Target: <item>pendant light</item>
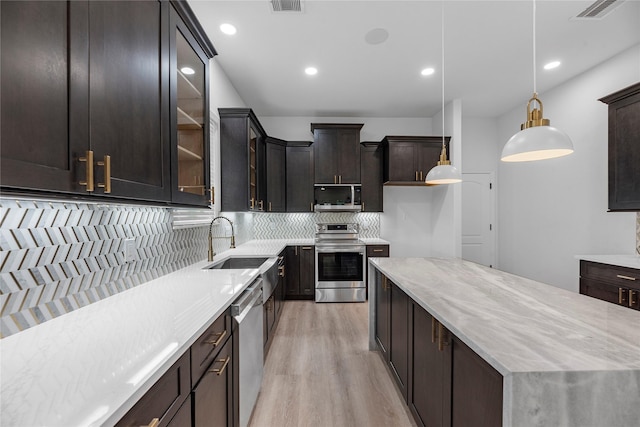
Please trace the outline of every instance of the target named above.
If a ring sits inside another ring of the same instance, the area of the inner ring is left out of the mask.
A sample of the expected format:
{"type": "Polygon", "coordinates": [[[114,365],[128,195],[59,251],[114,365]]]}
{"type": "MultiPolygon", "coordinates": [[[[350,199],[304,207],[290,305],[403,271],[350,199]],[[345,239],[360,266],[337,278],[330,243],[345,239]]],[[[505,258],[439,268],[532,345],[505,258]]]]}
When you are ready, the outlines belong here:
{"type": "Polygon", "coordinates": [[[429,171],[426,176],[425,183],[433,185],[438,184],[450,184],[462,182],[461,174],[457,168],[451,165],[451,162],[447,159],[447,155],[445,142],[444,131],[445,122],[444,117],[445,112],[444,83],[444,2],[442,2],[441,19],[442,23],[441,38],[441,56],[442,105],[442,148],[439,161],[438,161],[436,166],[429,171]]]}
{"type": "Polygon", "coordinates": [[[570,154],[574,151],[572,143],[568,135],[556,128],[550,126],[550,121],[543,116],[543,105],[537,94],[536,83],[536,0],[533,1],[533,95],[527,104],[527,120],[521,126],[521,131],[512,136],[505,145],[500,159],[505,162],[520,162],[540,160],[560,157],[570,154]],[[539,108],[531,108],[534,102],[539,108]]]}

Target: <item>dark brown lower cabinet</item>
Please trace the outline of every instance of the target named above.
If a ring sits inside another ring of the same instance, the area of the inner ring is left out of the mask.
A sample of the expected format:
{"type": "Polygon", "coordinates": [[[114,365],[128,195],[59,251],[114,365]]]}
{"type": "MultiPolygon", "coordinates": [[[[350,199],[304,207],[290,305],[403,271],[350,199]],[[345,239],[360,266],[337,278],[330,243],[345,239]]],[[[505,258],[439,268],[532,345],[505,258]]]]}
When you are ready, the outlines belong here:
{"type": "Polygon", "coordinates": [[[431,330],[436,325],[434,318],[417,304],[411,303],[412,314],[410,335],[411,339],[409,356],[410,360],[411,379],[409,383],[408,402],[409,407],[418,425],[433,427],[449,426],[451,422],[451,400],[446,398],[450,394],[451,384],[449,380],[451,376],[451,346],[443,346],[441,351],[436,341],[437,330],[431,330]]]}
{"type": "Polygon", "coordinates": [[[407,399],[408,363],[408,347],[409,297],[398,287],[389,280],[390,293],[391,297],[390,324],[389,364],[396,378],[397,383],[405,400],[407,399]]]}
{"type": "Polygon", "coordinates": [[[198,383],[193,390],[193,405],[194,427],[229,427],[233,426],[233,393],[229,391],[233,389],[233,339],[231,336],[222,348],[198,383]]]}
{"type": "Polygon", "coordinates": [[[286,279],[286,297],[289,299],[313,299],[315,291],[315,246],[289,246],[286,250],[286,266],[287,270],[286,279]]]}
{"type": "Polygon", "coordinates": [[[429,427],[500,427],[502,423],[503,391],[503,376],[492,367],[458,338],[447,330],[440,322],[413,300],[401,289],[376,270],[376,341],[381,352],[388,364],[395,380],[418,426],[429,427]]]}
{"type": "Polygon", "coordinates": [[[580,293],[589,296],[619,305],[633,309],[640,310],[640,270],[636,269],[582,260],[580,262],[580,293]]]}

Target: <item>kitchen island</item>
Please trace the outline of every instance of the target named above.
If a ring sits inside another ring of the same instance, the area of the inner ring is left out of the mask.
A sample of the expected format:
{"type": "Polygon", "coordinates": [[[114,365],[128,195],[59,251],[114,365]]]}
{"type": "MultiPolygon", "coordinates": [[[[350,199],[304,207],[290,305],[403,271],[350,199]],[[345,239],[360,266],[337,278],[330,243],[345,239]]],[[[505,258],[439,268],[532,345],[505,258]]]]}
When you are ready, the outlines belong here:
{"type": "MultiPolygon", "coordinates": [[[[376,290],[384,276],[455,336],[502,376],[502,426],[595,426],[637,426],[640,419],[640,314],[605,302],[459,259],[399,258],[372,258],[369,265],[370,311],[370,350],[377,350],[376,331],[376,290]]],[[[431,335],[430,330],[413,332],[431,335]]]]}

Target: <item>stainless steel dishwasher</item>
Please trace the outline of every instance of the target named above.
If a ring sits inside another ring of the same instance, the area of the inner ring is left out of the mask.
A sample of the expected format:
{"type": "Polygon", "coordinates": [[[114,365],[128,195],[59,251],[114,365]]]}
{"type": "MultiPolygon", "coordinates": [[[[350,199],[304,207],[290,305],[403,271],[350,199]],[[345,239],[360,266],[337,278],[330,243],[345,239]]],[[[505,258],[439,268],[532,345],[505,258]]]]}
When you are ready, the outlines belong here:
{"type": "Polygon", "coordinates": [[[263,283],[262,278],[258,278],[241,294],[231,306],[231,313],[237,325],[239,360],[238,374],[239,378],[239,389],[237,394],[239,405],[239,427],[246,427],[248,423],[259,393],[263,376],[263,283]]]}

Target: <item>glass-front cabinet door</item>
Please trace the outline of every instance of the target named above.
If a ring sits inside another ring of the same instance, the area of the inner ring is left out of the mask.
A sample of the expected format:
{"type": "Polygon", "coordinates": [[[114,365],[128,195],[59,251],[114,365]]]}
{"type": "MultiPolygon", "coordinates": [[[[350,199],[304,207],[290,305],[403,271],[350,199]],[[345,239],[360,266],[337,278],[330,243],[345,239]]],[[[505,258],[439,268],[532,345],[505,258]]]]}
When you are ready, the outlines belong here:
{"type": "Polygon", "coordinates": [[[176,12],[172,10],[172,27],[175,31],[172,35],[170,70],[171,87],[172,141],[172,201],[186,204],[207,205],[211,196],[209,182],[209,151],[208,64],[208,59],[194,38],[176,12]]]}

